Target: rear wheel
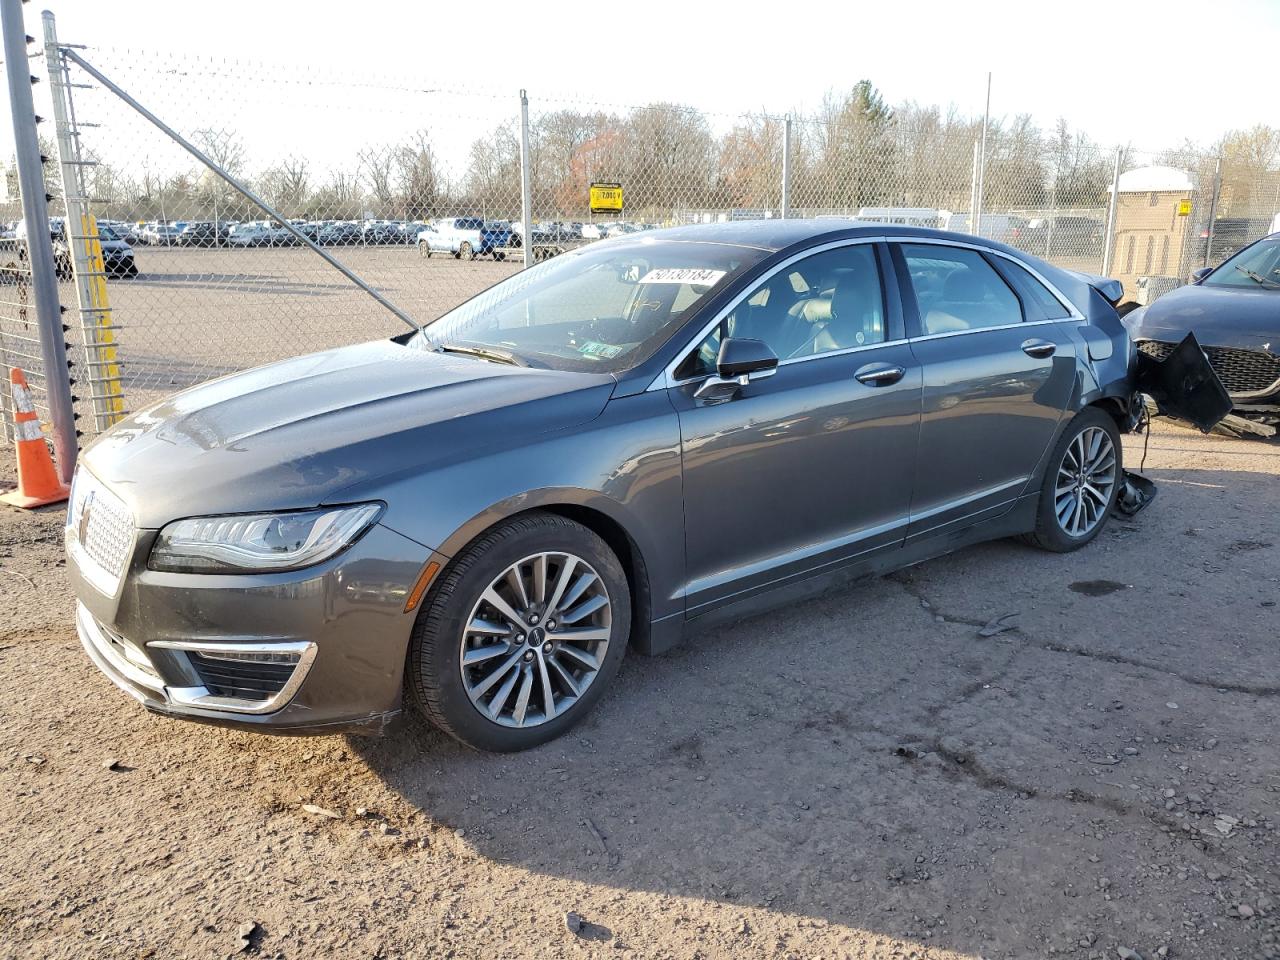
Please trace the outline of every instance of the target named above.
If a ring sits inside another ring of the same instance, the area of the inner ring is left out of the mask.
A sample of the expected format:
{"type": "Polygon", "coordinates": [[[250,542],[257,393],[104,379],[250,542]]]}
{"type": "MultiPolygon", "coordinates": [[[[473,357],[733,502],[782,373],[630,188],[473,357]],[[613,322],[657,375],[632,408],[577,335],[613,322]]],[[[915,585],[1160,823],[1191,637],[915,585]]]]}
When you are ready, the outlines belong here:
{"type": "Polygon", "coordinates": [[[630,634],[630,588],[618,559],[599,536],[579,524],[557,515],[536,512],[508,521],[478,538],[444,571],[415,626],[405,675],[411,701],[433,724],[476,749],[505,752],[528,748],[562,735],[591,709],[618,670],[630,634]]]}
{"type": "Polygon", "coordinates": [[[1081,411],[1068,425],[1052,451],[1043,482],[1037,512],[1036,530],[1026,537],[1032,544],[1053,552],[1067,552],[1080,548],[1095,538],[1103,529],[1118,496],[1123,479],[1122,450],[1119,431],[1114,420],[1105,412],[1093,406],[1081,411]]]}
{"type": "Polygon", "coordinates": [[[476,254],[472,245],[468,242],[464,242],[460,245],[458,254],[459,258],[471,261],[476,258],[476,254]]]}

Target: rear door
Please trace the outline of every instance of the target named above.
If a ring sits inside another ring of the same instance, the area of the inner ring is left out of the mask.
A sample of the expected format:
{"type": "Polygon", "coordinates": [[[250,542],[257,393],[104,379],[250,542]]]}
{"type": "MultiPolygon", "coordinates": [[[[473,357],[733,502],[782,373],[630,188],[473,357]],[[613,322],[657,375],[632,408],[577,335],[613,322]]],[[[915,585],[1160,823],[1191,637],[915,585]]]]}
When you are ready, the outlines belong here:
{"type": "Polygon", "coordinates": [[[920,438],[908,541],[1002,515],[1023,495],[1055,435],[1073,392],[1078,358],[1070,331],[1080,316],[1024,267],[985,248],[948,242],[891,242],[900,281],[911,349],[924,370],[920,438]]]}

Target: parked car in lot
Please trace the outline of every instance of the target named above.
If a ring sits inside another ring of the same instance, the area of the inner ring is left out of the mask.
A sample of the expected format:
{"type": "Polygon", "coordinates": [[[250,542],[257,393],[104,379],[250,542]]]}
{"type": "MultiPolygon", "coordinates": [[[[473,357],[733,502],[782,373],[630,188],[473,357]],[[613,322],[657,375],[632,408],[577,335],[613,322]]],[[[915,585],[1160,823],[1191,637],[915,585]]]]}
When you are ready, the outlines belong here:
{"type": "Polygon", "coordinates": [[[150,222],[143,227],[138,237],[145,245],[164,246],[170,246],[175,245],[186,223],[177,222],[173,223],[155,222],[150,222]]]}
{"type": "Polygon", "coordinates": [[[138,275],[134,250],[112,226],[99,223],[97,228],[105,271],[110,277],[133,278],[138,275]]]}
{"type": "Polygon", "coordinates": [[[317,242],[323,245],[336,246],[347,246],[360,243],[362,238],[359,225],[353,222],[340,221],[326,224],[319,229],[317,236],[317,242]]]}
{"type": "Polygon", "coordinates": [[[1252,243],[1217,267],[1196,270],[1191,284],[1174,289],[1147,306],[1137,308],[1124,318],[1139,351],[1157,360],[1167,357],[1188,332],[1195,331],[1215,372],[1227,390],[1237,410],[1280,423],[1280,232],[1252,243]]]}
{"type": "Polygon", "coordinates": [[[294,246],[300,243],[296,236],[280,224],[273,221],[255,221],[238,224],[230,229],[226,245],[236,247],[263,247],[294,246]]]}
{"type": "MultiPolygon", "coordinates": [[[[111,226],[105,223],[98,223],[97,227],[104,270],[110,278],[132,278],[138,275],[133,248],[119,236],[111,226]]],[[[56,277],[60,280],[70,280],[74,276],[73,257],[65,219],[60,216],[48,220],[53,249],[56,277]]],[[[19,220],[15,226],[15,240],[20,258],[25,260],[27,235],[25,220],[19,220]]]]}
{"type": "Polygon", "coordinates": [[[1049,257],[1099,255],[1102,250],[1105,236],[1105,223],[1102,219],[1073,215],[1054,216],[1030,219],[1013,242],[1018,247],[1038,256],[1049,257]]]}
{"type": "Polygon", "coordinates": [[[510,240],[510,230],[504,232],[487,228],[484,219],[475,217],[454,217],[434,220],[418,233],[417,246],[420,254],[425,257],[438,253],[446,253],[462,259],[473,260],[478,256],[490,253],[498,246],[506,246],[510,240]],[[499,239],[506,239],[502,244],[499,239]]]}
{"type": "Polygon", "coordinates": [[[226,245],[231,229],[225,222],[203,221],[190,222],[180,231],[175,240],[175,244],[179,246],[202,247],[206,248],[226,245]]]}
{"type": "Polygon", "coordinates": [[[80,457],[65,535],[81,639],[93,662],[152,711],[269,732],[381,729],[403,702],[470,746],[500,751],[526,748],[566,732],[603,696],[628,646],[657,653],[700,627],[859,575],[889,570],[980,541],[1019,534],[1048,551],[1075,551],[1098,536],[1124,482],[1120,437],[1140,416],[1132,348],[1113,306],[1120,284],[1068,273],[997,243],[932,230],[796,220],[694,226],[591,244],[516,274],[415,332],[265,366],[195,387],[141,411],[102,435],[80,457]]]}

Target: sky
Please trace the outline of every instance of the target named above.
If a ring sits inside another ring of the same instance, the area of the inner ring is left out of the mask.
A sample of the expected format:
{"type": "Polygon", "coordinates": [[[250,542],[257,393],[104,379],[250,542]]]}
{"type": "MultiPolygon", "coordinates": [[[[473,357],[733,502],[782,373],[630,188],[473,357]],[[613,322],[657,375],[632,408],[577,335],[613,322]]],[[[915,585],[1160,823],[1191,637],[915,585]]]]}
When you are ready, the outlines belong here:
{"type": "MultiPolygon", "coordinates": [[[[360,3],[223,0],[217,2],[38,0],[25,6],[29,33],[38,36],[41,7],[54,10],[61,41],[96,48],[126,48],[192,57],[237,58],[266,62],[283,77],[293,65],[318,67],[334,90],[379,73],[408,78],[421,90],[439,86],[495,95],[506,106],[524,86],[534,102],[552,97],[625,106],[669,99],[725,114],[813,109],[828,91],[845,91],[861,78],[872,79],[890,104],[911,100],[981,114],[988,70],[992,73],[991,110],[994,118],[1029,113],[1045,127],[1062,115],[1102,144],[1158,149],[1188,140],[1207,144],[1229,129],[1280,120],[1271,95],[1280,40],[1280,0],[1219,0],[1211,6],[1179,0],[1073,0],[1069,3],[912,0],[910,4],[812,1],[802,4],[667,2],[605,4],[575,0],[538,4],[498,2],[459,4],[366,0],[360,3]]],[[[242,128],[270,124],[276,133],[315,120],[251,100],[225,106],[242,128]]],[[[186,105],[149,89],[156,111],[180,117],[186,105]]],[[[336,109],[337,122],[358,127],[363,117],[336,109]]],[[[318,142],[297,129],[299,146],[318,142]]]]}

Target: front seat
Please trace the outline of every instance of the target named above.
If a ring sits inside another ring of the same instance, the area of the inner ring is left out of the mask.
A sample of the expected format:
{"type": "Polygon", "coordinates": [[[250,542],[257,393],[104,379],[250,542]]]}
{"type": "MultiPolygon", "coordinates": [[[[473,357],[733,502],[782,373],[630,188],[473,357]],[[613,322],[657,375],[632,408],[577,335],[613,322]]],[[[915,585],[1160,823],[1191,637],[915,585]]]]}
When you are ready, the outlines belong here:
{"type": "Polygon", "coordinates": [[[873,273],[863,270],[854,270],[842,276],[832,292],[826,319],[816,325],[811,338],[811,346],[804,353],[820,353],[881,342],[884,340],[884,321],[882,295],[878,277],[873,273]]]}

